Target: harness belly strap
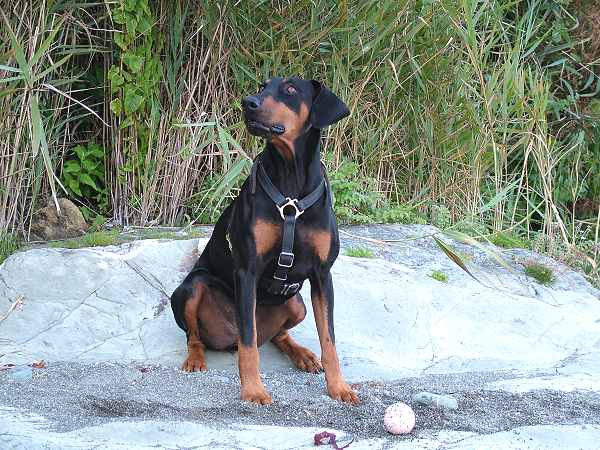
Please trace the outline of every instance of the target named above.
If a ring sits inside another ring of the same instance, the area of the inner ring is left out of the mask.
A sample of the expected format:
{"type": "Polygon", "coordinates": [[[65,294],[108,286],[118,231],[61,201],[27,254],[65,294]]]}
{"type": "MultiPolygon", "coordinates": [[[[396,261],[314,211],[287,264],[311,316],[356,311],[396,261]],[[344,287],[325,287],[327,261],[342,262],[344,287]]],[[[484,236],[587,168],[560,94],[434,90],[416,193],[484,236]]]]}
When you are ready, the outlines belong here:
{"type": "Polygon", "coordinates": [[[256,163],[257,167],[257,176],[258,182],[263,189],[275,204],[284,222],[283,228],[282,247],[279,255],[275,272],[272,279],[268,278],[261,278],[259,283],[261,287],[271,294],[278,295],[282,295],[288,298],[296,294],[302,286],[302,282],[287,283],[288,272],[292,268],[294,261],[294,255],[293,251],[296,220],[301,215],[321,198],[326,189],[326,184],[323,179],[314,190],[302,199],[292,199],[284,197],[274,185],[268,176],[259,158],[256,163]]]}

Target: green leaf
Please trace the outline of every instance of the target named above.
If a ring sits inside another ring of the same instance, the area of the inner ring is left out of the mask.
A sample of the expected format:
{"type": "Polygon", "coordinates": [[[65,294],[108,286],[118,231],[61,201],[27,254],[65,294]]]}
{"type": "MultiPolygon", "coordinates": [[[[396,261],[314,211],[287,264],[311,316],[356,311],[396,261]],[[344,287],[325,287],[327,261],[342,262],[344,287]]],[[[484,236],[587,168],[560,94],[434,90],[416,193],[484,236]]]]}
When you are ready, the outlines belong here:
{"type": "Polygon", "coordinates": [[[24,76],[26,83],[29,83],[31,76],[31,66],[27,61],[23,47],[19,43],[16,36],[13,31],[7,18],[3,11],[0,8],[0,13],[2,13],[3,18],[5,22],[6,27],[9,32],[10,39],[13,51],[14,51],[16,59],[24,76]]]}
{"type": "Polygon", "coordinates": [[[43,125],[39,111],[38,98],[37,96],[32,96],[30,102],[31,125],[32,123],[31,132],[32,158],[36,158],[38,153],[42,137],[41,136],[43,132],[43,125]]]}
{"type": "Polygon", "coordinates": [[[100,159],[104,159],[105,155],[104,149],[98,144],[93,143],[88,145],[89,153],[94,156],[95,156],[100,159]]]}
{"type": "Polygon", "coordinates": [[[218,146],[223,153],[224,161],[224,167],[226,171],[229,169],[230,162],[231,160],[230,156],[229,141],[227,138],[227,131],[219,125],[217,124],[218,135],[219,141],[218,146]]]}
{"type": "Polygon", "coordinates": [[[124,81],[123,76],[119,73],[119,69],[118,67],[113,65],[109,70],[107,76],[111,84],[111,90],[115,90],[123,85],[124,81]]]}
{"type": "Polygon", "coordinates": [[[141,35],[145,34],[151,29],[152,25],[152,23],[145,17],[141,17],[138,24],[138,30],[141,35]]]}
{"type": "Polygon", "coordinates": [[[136,12],[138,9],[138,1],[136,0],[125,0],[124,5],[124,7],[125,11],[132,12],[136,12]]]}
{"type": "Polygon", "coordinates": [[[79,196],[83,196],[83,195],[80,189],[79,183],[76,179],[72,178],[71,177],[68,181],[68,185],[72,192],[73,192],[79,196]]]}
{"type": "Polygon", "coordinates": [[[90,173],[94,172],[97,167],[99,163],[97,162],[93,162],[89,160],[84,160],[83,162],[82,160],[82,165],[88,173],[90,173]]]}
{"type": "Polygon", "coordinates": [[[124,103],[124,110],[127,115],[130,115],[134,113],[141,107],[144,102],[144,97],[140,95],[133,89],[130,88],[125,90],[124,103]]]}
{"type": "Polygon", "coordinates": [[[121,99],[119,98],[115,98],[117,99],[113,99],[110,103],[110,109],[112,113],[118,116],[121,113],[122,109],[121,99]]]}
{"type": "Polygon", "coordinates": [[[127,53],[123,55],[123,61],[129,68],[133,73],[139,73],[143,67],[144,59],[143,57],[131,53],[127,53]]]}
{"type": "Polygon", "coordinates": [[[121,25],[125,23],[126,22],[126,18],[124,13],[119,9],[121,8],[115,8],[112,13],[112,18],[114,22],[121,25]]]}
{"type": "Polygon", "coordinates": [[[464,233],[453,230],[446,230],[442,232],[449,237],[458,241],[466,244],[471,245],[481,250],[496,261],[505,268],[510,271],[514,271],[506,262],[502,257],[499,252],[490,249],[484,245],[476,239],[464,233]]]}
{"type": "Polygon", "coordinates": [[[56,36],[60,30],[65,19],[63,18],[56,23],[53,29],[48,36],[37,49],[29,63],[33,67],[44,55],[53,43],[56,36]]]}
{"type": "Polygon", "coordinates": [[[32,78],[31,83],[34,83],[46,76],[48,74],[55,71],[56,69],[65,63],[70,59],[71,55],[66,55],[66,56],[62,58],[58,61],[40,73],[36,75],[32,78]]]}
{"type": "Polygon", "coordinates": [[[85,174],[81,174],[80,179],[81,182],[91,187],[96,191],[98,191],[99,190],[93,179],[87,174],[83,173],[85,174]]]}
{"type": "Polygon", "coordinates": [[[64,164],[63,168],[63,172],[66,173],[77,173],[81,171],[81,167],[79,163],[78,162],[73,160],[69,160],[64,164]]]}
{"type": "Polygon", "coordinates": [[[132,17],[126,22],[126,26],[127,34],[130,36],[136,36],[138,22],[138,18],[136,17],[132,17]]]}
{"type": "Polygon", "coordinates": [[[113,41],[122,51],[126,51],[129,45],[128,39],[126,39],[126,36],[122,33],[115,33],[114,36],[113,41]]]}
{"type": "Polygon", "coordinates": [[[481,283],[471,272],[467,267],[462,259],[454,250],[453,248],[434,235],[433,238],[436,243],[440,248],[448,257],[450,259],[469,275],[475,280],[481,283]]]}
{"type": "Polygon", "coordinates": [[[0,64],[0,70],[11,72],[20,73],[22,73],[22,70],[18,68],[15,68],[13,67],[0,64]]]}
{"type": "Polygon", "coordinates": [[[77,155],[80,161],[83,161],[86,157],[86,155],[87,151],[85,147],[81,145],[77,145],[77,146],[73,148],[73,152],[77,155]]]}
{"type": "Polygon", "coordinates": [[[10,82],[24,80],[24,77],[22,76],[16,76],[14,77],[0,78],[0,83],[8,83],[10,82]]]}
{"type": "Polygon", "coordinates": [[[120,125],[120,129],[124,129],[133,125],[134,123],[133,119],[129,117],[128,116],[120,125]]]}

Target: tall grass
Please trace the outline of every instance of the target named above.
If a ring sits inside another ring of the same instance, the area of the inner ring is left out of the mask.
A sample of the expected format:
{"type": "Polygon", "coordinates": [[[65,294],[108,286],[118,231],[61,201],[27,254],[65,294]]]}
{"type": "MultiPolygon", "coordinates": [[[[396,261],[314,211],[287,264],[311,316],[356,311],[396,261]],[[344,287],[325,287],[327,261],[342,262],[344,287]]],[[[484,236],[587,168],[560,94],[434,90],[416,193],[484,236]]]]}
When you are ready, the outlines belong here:
{"type": "MultiPolygon", "coordinates": [[[[0,62],[0,116],[0,230],[18,231],[28,236],[27,226],[41,196],[51,195],[58,210],[57,196],[63,188],[56,173],[67,150],[79,137],[76,133],[78,125],[84,117],[95,112],[76,98],[75,84],[82,69],[83,58],[78,65],[74,63],[74,59],[100,50],[89,32],[88,25],[91,20],[89,16],[77,14],[77,8],[67,3],[58,3],[42,1],[0,1],[1,36],[0,41],[0,52],[3,56],[0,62]]],[[[85,8],[86,4],[78,3],[78,7],[85,8]]]]}
{"type": "Polygon", "coordinates": [[[326,133],[324,149],[331,171],[352,160],[361,178],[374,180],[379,202],[409,203],[433,220],[441,213],[450,222],[475,221],[490,233],[506,230],[538,241],[547,251],[586,242],[588,263],[597,270],[600,200],[600,74],[595,8],[579,12],[579,2],[531,0],[500,1],[452,0],[316,0],[240,2],[143,0],[107,2],[103,5],[0,0],[4,24],[0,66],[1,85],[10,87],[0,93],[0,174],[4,189],[0,189],[0,228],[25,230],[39,197],[60,193],[61,165],[75,143],[94,137],[105,146],[109,209],[101,212],[122,223],[182,225],[193,221],[210,221],[235,192],[262,143],[246,134],[240,115],[240,97],[255,90],[260,81],[274,75],[294,75],[322,80],[345,100],[353,113],[326,133]],[[160,79],[141,110],[128,115],[111,109],[110,103],[126,96],[109,78],[109,68],[128,69],[130,61],[118,41],[132,31],[119,15],[125,10],[151,18],[148,28],[134,33],[129,47],[145,58],[138,71],[160,72],[160,79]],[[44,75],[34,81],[25,79],[28,70],[44,75]],[[36,98],[40,106],[40,121],[35,110],[36,98]],[[98,118],[74,99],[93,109],[98,118]],[[67,96],[46,86],[54,85],[67,96]]]}

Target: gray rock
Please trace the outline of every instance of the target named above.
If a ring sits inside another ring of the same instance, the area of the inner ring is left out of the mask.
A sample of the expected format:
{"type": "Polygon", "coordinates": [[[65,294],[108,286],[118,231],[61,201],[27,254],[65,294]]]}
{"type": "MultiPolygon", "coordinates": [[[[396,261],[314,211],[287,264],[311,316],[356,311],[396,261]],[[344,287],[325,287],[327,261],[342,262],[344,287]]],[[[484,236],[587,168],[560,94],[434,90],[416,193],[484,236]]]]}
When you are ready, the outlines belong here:
{"type": "MultiPolygon", "coordinates": [[[[351,381],[397,379],[405,376],[473,370],[519,369],[556,367],[575,353],[598,352],[600,303],[587,286],[570,290],[548,288],[536,295],[514,294],[525,290],[521,279],[501,272],[496,279],[497,287],[484,287],[467,276],[459,283],[440,284],[429,278],[429,268],[416,269],[404,264],[376,259],[367,260],[341,256],[333,269],[336,298],[335,320],[337,343],[343,370],[351,381]],[[523,348],[536,348],[535,352],[523,352],[523,348]]],[[[185,356],[185,335],[175,324],[165,300],[186,274],[198,246],[207,240],[167,241],[147,240],[115,247],[73,250],[63,249],[37,249],[11,255],[0,268],[0,311],[8,310],[10,300],[23,295],[24,308],[14,311],[1,325],[4,339],[0,343],[0,363],[27,363],[39,359],[50,361],[130,361],[179,367],[185,356]]],[[[318,353],[319,346],[310,306],[307,319],[291,332],[302,343],[318,353]]],[[[265,371],[292,366],[270,343],[262,348],[261,370],[265,371]]],[[[236,354],[211,352],[207,357],[209,368],[226,369],[236,372],[236,354]]],[[[460,277],[460,268],[448,266],[447,270],[460,277]]],[[[440,261],[445,257],[435,248],[430,248],[440,261]]],[[[305,286],[303,296],[310,303],[309,287],[305,286]]]]}
{"type": "Polygon", "coordinates": [[[36,212],[33,217],[31,225],[31,232],[37,239],[46,240],[65,239],[79,236],[83,234],[88,230],[88,226],[79,208],[72,202],[65,198],[59,198],[58,203],[60,207],[60,213],[57,209],[56,206],[52,200],[48,200],[47,205],[36,212]]]}
{"type": "MultiPolygon", "coordinates": [[[[176,421],[146,420],[127,422],[117,419],[102,424],[88,426],[68,432],[57,432],[47,428],[48,424],[44,418],[34,413],[26,414],[10,409],[0,409],[0,432],[5,448],[25,448],[29,450],[45,449],[94,449],[98,448],[143,450],[155,448],[192,448],[217,450],[266,449],[272,450],[303,449],[314,449],[313,437],[316,433],[326,430],[335,433],[339,441],[346,444],[350,439],[346,433],[325,427],[287,427],[260,425],[230,424],[224,429],[209,425],[180,420],[176,421]]],[[[500,449],[537,450],[541,449],[596,450],[600,433],[600,425],[577,424],[560,426],[552,425],[526,426],[500,432],[484,434],[456,431],[434,431],[404,438],[374,438],[355,441],[348,448],[354,450],[364,450],[455,449],[459,450],[500,449]]]]}
{"type": "Polygon", "coordinates": [[[441,408],[443,409],[454,410],[458,409],[458,403],[456,399],[449,395],[442,395],[424,391],[413,394],[412,399],[414,403],[432,407],[441,408]]]}
{"type": "MultiPolygon", "coordinates": [[[[0,323],[0,364],[27,364],[42,359],[53,364],[31,383],[10,383],[9,370],[0,372],[0,435],[10,438],[9,446],[28,448],[147,448],[153,446],[216,448],[312,448],[312,436],[327,424],[336,423],[338,436],[360,429],[378,430],[352,444],[352,448],[555,448],[593,448],[600,438],[597,417],[600,371],[600,304],[598,292],[578,274],[551,259],[558,280],[551,286],[542,288],[522,274],[521,260],[541,256],[522,250],[502,252],[513,270],[504,269],[481,251],[448,240],[458,251],[471,256],[470,269],[484,284],[477,283],[449,260],[430,239],[421,237],[438,231],[430,226],[368,226],[342,230],[342,246],[359,245],[372,247],[378,259],[340,257],[334,266],[336,342],[343,371],[350,382],[364,382],[358,390],[365,402],[364,409],[352,409],[326,397],[323,375],[301,377],[270,343],[261,348],[261,371],[276,403],[264,409],[238,403],[237,355],[226,352],[207,352],[208,373],[189,375],[178,370],[186,354],[185,335],[174,322],[167,298],[185,276],[207,239],[180,241],[148,240],[115,247],[73,250],[37,249],[12,255],[0,267],[0,315],[19,297],[24,303],[0,323]],[[379,436],[381,415],[390,402],[410,400],[411,393],[422,391],[453,392],[461,404],[477,405],[479,397],[486,405],[483,416],[498,419],[482,421],[473,409],[444,410],[445,422],[432,407],[417,411],[417,437],[409,441],[379,436]],[[518,414],[502,417],[501,403],[526,410],[530,405],[545,408],[537,393],[541,389],[570,404],[567,416],[557,407],[548,412],[535,409],[535,427],[518,414]],[[473,372],[486,373],[480,381],[448,387],[434,380],[453,379],[468,380],[473,372]],[[443,270],[449,277],[449,283],[439,283],[429,277],[432,270],[443,270]],[[287,417],[306,421],[302,427],[274,426],[287,417]],[[418,383],[405,397],[397,397],[405,384],[418,383]],[[393,240],[393,245],[379,245],[364,238],[393,240]],[[24,410],[37,401],[40,413],[24,410]],[[236,423],[256,416],[256,424],[236,423]],[[88,411],[90,404],[109,412],[88,411]],[[205,422],[219,413],[219,422],[205,422]],[[440,429],[453,422],[453,430],[440,429]]],[[[307,282],[303,294],[309,310],[306,320],[290,332],[300,343],[320,353],[307,282]]]]}

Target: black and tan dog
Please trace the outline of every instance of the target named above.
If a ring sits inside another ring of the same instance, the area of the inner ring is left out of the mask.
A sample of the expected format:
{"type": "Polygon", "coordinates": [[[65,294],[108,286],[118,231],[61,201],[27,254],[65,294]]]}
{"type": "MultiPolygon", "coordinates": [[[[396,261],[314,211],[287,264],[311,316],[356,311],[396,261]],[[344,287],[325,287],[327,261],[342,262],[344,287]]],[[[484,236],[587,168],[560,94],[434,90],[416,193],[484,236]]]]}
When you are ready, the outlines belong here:
{"type": "Polygon", "coordinates": [[[177,324],[186,332],[188,343],[188,356],[183,365],[185,371],[203,371],[207,369],[204,352],[205,348],[220,350],[238,348],[242,399],[260,404],[268,404],[273,401],[260,380],[258,346],[270,340],[301,370],[316,373],[324,369],[328,393],[332,398],[354,404],[358,403],[358,397],[343,378],[336,350],[333,319],[334,293],[330,270],[339,252],[339,237],[325,172],[320,161],[321,130],[347,116],[349,112],[345,104],[321,83],[296,78],[273,78],[264,83],[257,94],[243,98],[244,119],[250,133],[267,139],[266,148],[258,157],[238,196],[220,217],[205,249],[190,273],[172,295],[171,302],[177,324]],[[306,309],[299,291],[306,279],[310,280],[312,305],[321,347],[321,361],[314,353],[295,342],[287,331],[305,319],[306,309]]]}

